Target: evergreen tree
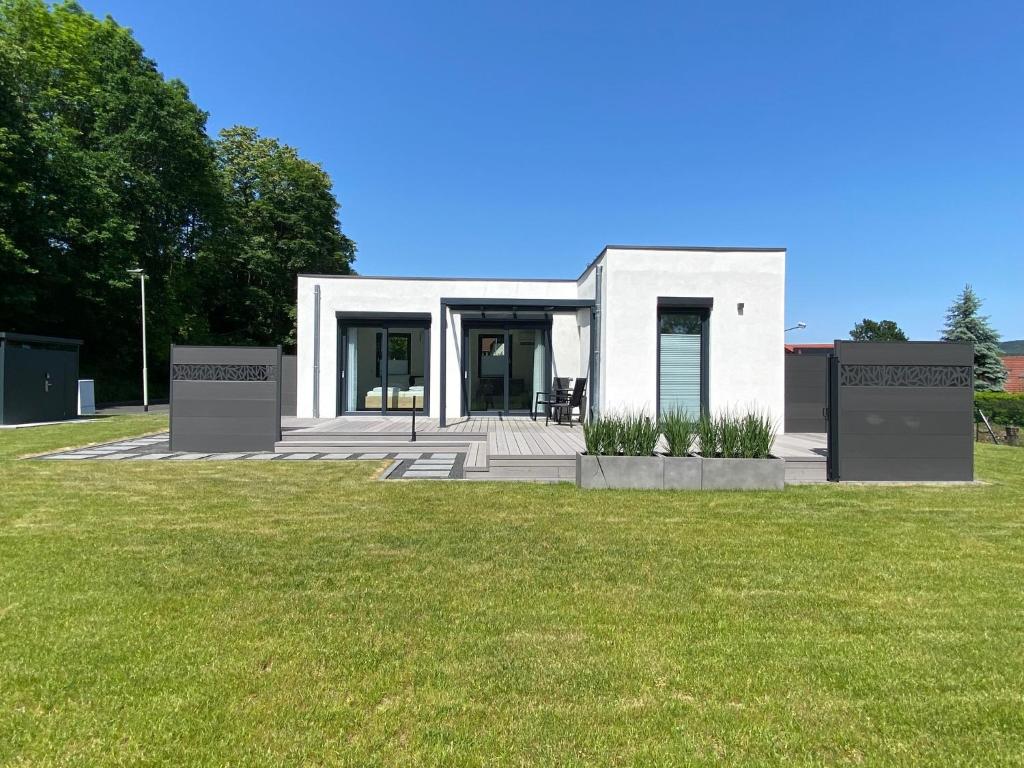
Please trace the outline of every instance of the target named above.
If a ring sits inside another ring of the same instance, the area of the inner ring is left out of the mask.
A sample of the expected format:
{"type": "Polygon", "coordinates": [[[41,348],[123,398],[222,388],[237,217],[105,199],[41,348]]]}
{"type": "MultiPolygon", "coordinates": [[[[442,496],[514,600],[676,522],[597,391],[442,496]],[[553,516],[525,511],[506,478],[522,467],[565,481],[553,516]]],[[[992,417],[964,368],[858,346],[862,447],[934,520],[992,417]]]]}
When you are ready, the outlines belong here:
{"type": "Polygon", "coordinates": [[[989,317],[978,315],[982,302],[970,285],[966,285],[960,295],[946,313],[946,324],[942,337],[944,341],[974,344],[974,387],[976,391],[1001,391],[1008,374],[1000,354],[999,344],[1000,336],[989,323],[989,317]]]}

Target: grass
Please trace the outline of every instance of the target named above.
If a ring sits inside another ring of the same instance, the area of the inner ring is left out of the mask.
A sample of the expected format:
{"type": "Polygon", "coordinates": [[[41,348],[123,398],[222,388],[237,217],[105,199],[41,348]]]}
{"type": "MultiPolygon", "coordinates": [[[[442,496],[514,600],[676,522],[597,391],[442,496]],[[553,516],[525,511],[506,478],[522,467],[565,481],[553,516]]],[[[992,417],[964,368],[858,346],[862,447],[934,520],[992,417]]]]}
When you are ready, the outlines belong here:
{"type": "Polygon", "coordinates": [[[379,463],[17,462],[11,457],[159,429],[158,417],[121,417],[96,424],[0,432],[0,765],[534,765],[768,765],[1021,765],[1024,758],[1024,450],[980,445],[976,461],[984,487],[795,487],[783,493],[580,492],[575,487],[369,481],[379,463]]]}

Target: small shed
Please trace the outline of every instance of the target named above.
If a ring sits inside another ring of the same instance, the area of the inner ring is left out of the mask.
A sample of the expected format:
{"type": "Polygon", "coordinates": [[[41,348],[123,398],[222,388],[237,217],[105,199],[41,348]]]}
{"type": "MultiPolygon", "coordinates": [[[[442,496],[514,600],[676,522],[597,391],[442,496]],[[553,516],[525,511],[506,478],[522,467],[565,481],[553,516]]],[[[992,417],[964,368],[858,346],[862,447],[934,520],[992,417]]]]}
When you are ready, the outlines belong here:
{"type": "Polygon", "coordinates": [[[0,332],[0,423],[5,425],[55,421],[77,417],[77,388],[81,340],[6,332],[0,332]]]}

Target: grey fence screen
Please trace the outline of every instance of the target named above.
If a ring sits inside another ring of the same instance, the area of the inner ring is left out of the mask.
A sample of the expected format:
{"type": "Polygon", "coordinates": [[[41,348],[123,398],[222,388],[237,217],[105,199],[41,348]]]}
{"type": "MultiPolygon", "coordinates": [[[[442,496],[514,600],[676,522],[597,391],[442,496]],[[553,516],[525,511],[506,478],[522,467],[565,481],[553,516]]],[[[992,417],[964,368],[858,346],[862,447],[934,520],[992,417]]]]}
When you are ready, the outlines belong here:
{"type": "Polygon", "coordinates": [[[80,340],[0,332],[0,424],[19,424],[69,419],[77,417],[77,388],[80,340]]]}
{"type": "Polygon", "coordinates": [[[921,481],[973,480],[973,346],[936,342],[883,343],[836,341],[830,364],[829,447],[829,480],[921,481]]]}
{"type": "Polygon", "coordinates": [[[803,354],[787,353],[785,357],[785,421],[784,428],[786,433],[827,433],[827,422],[826,411],[828,403],[828,354],[803,354]]]}
{"type": "Polygon", "coordinates": [[[170,450],[195,452],[272,451],[281,434],[281,347],[222,347],[172,346],[170,385],[170,450]]]}
{"type": "Polygon", "coordinates": [[[282,355],[282,415],[295,417],[297,412],[297,357],[293,355],[282,355]]]}

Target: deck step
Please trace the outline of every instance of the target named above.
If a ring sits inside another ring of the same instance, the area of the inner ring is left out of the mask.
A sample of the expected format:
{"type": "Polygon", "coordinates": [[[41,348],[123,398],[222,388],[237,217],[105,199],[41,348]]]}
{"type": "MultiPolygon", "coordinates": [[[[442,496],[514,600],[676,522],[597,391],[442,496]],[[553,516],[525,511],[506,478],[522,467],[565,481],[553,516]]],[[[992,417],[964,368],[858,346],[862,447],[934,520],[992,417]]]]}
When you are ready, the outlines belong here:
{"type": "Polygon", "coordinates": [[[414,442],[406,441],[362,441],[356,440],[323,442],[291,441],[283,441],[275,443],[275,453],[301,452],[305,451],[322,453],[329,452],[375,452],[379,453],[420,451],[425,452],[446,452],[467,453],[470,445],[464,443],[455,443],[448,441],[434,441],[420,439],[414,442]]]}
{"type": "Polygon", "coordinates": [[[785,466],[785,484],[792,484],[827,483],[827,462],[823,460],[804,460],[787,458],[785,466]]]}
{"type": "MultiPolygon", "coordinates": [[[[282,433],[281,443],[299,442],[304,443],[315,443],[320,442],[333,444],[340,441],[346,441],[366,443],[383,442],[399,442],[408,441],[410,437],[410,432],[381,432],[377,433],[367,432],[287,432],[282,433]]],[[[417,441],[423,441],[428,440],[439,443],[464,443],[486,440],[486,434],[421,432],[417,436],[417,441]]]]}

